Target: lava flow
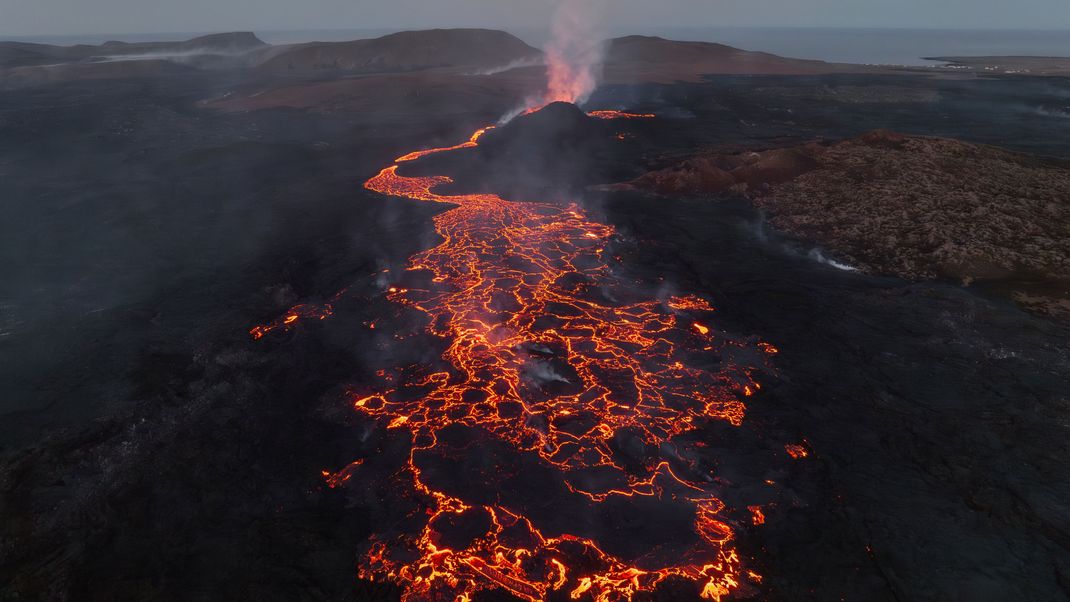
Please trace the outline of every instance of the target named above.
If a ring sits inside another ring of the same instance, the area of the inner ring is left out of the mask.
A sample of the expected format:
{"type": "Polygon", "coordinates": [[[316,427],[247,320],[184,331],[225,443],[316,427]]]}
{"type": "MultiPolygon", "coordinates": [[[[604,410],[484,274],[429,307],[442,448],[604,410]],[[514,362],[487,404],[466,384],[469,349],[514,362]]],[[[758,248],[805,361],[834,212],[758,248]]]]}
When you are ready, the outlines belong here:
{"type": "MultiPolygon", "coordinates": [[[[386,293],[389,299],[427,315],[429,333],[445,342],[442,366],[409,366],[379,371],[381,381],[353,393],[352,408],[412,437],[402,478],[425,509],[408,532],[375,539],[359,565],[361,577],[394,581],[404,589],[404,600],[446,599],[467,600],[477,592],[502,588],[530,602],[558,596],[603,601],[630,599],[671,579],[691,582],[701,597],[718,601],[745,582],[758,583],[762,577],[744,568],[734,544],[735,526],[757,522],[752,510],[728,508],[718,497],[719,482],[686,453],[681,437],[714,419],[738,426],[745,416],[744,398],[760,388],[749,369],[724,360],[746,345],[721,337],[707,324],[715,308],[697,295],[644,301],[613,273],[607,250],[615,229],[592,220],[580,206],[508,201],[492,194],[441,195],[435,190],[453,180],[445,176],[412,177],[398,173],[403,164],[430,154],[478,145],[483,129],[458,146],[409,153],[365,183],[367,189],[386,195],[451,205],[433,221],[442,243],[410,258],[406,273],[386,293]],[[456,456],[458,465],[474,451],[471,443],[457,444],[459,429],[517,455],[547,482],[546,500],[524,499],[491,483],[471,490],[448,486],[428,467],[436,459],[456,456]],[[605,507],[642,516],[647,503],[667,504],[685,518],[686,538],[635,553],[613,533],[620,528],[609,513],[609,528],[579,511],[557,506],[563,500],[596,514],[605,507]],[[447,536],[457,524],[467,525],[466,537],[447,536]]],[[[339,472],[324,472],[330,487],[349,486],[364,467],[359,460],[339,472]]],[[[775,347],[749,345],[757,358],[775,353],[775,347]]],[[[598,118],[612,118],[613,112],[595,112],[598,118]]]]}
{"type": "Polygon", "coordinates": [[[654,114],[642,114],[632,113],[616,110],[598,110],[587,113],[591,117],[607,120],[616,119],[650,119],[656,117],[654,114]]]}

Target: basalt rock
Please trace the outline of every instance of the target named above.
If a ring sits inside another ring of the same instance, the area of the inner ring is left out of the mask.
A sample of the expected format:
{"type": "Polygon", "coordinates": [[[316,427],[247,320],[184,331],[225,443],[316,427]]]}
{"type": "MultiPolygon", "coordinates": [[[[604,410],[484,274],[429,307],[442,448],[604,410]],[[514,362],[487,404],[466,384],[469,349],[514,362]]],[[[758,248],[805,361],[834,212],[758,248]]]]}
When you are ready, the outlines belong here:
{"type": "Polygon", "coordinates": [[[814,144],[798,148],[773,150],[732,155],[709,155],[690,158],[672,167],[648,173],[629,184],[631,186],[664,194],[702,195],[751,192],[765,190],[773,185],[789,181],[818,167],[818,158],[824,151],[824,147],[814,144]]]}
{"type": "Polygon", "coordinates": [[[742,194],[768,213],[771,222],[787,235],[825,248],[842,261],[866,271],[917,279],[945,279],[988,286],[1041,313],[1070,317],[1070,162],[1009,152],[998,148],[947,139],[908,136],[878,129],[856,138],[829,145],[813,143],[798,147],[730,155],[704,155],[643,176],[624,186],[670,195],[709,195],[742,194]]]}

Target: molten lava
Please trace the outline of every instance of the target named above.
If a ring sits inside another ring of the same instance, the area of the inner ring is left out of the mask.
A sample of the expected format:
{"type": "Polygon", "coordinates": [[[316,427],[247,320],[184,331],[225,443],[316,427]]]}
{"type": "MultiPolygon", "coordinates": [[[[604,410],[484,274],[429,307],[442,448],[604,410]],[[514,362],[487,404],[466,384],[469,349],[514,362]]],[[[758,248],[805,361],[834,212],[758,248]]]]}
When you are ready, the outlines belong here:
{"type": "Polygon", "coordinates": [[[442,148],[434,148],[410,153],[396,159],[396,163],[409,162],[433,154],[474,147],[478,145],[478,140],[488,131],[494,129],[494,126],[489,126],[478,130],[472,135],[468,141],[454,146],[442,148]]]}
{"type": "MultiPolygon", "coordinates": [[[[415,530],[396,537],[375,540],[359,565],[361,577],[394,581],[404,588],[404,600],[467,599],[476,592],[501,588],[526,601],[544,600],[553,592],[568,593],[573,599],[620,600],[653,590],[670,577],[690,580],[702,597],[718,601],[744,582],[758,583],[762,577],[744,568],[734,545],[735,526],[764,522],[760,508],[730,509],[718,498],[718,482],[697,470],[677,452],[677,438],[715,419],[739,426],[745,416],[744,398],[759,388],[751,369],[726,362],[716,369],[693,366],[697,357],[745,346],[719,336],[708,325],[714,307],[698,296],[672,297],[663,301],[629,298],[628,285],[612,273],[606,250],[615,229],[590,219],[581,207],[506,200],[492,194],[444,195],[435,190],[452,180],[445,176],[416,177],[399,174],[400,164],[434,153],[477,145],[483,129],[461,145],[406,154],[365,183],[366,188],[381,194],[451,206],[433,219],[442,243],[410,258],[407,273],[385,292],[389,299],[428,316],[428,333],[445,341],[445,369],[379,371],[382,380],[353,395],[353,409],[411,437],[411,447],[402,478],[426,508],[415,530]],[[589,504],[642,497],[682,504],[691,509],[693,540],[684,553],[647,554],[640,561],[613,555],[584,525],[551,529],[513,505],[447,491],[428,478],[418,456],[440,448],[444,431],[458,428],[473,429],[558,474],[573,495],[589,504]],[[667,458],[644,465],[623,462],[613,443],[626,433],[667,458]],[[475,537],[453,546],[442,536],[442,525],[464,520],[481,525],[475,537]],[[579,477],[596,469],[619,477],[613,486],[598,487],[579,477]]],[[[304,317],[326,318],[330,308],[296,308],[275,323],[252,330],[254,339],[304,317]]],[[[330,487],[343,486],[362,470],[360,461],[324,476],[330,487]]],[[[775,348],[750,346],[759,357],[776,353],[775,348]]],[[[597,118],[636,116],[599,111],[597,118]]]]}
{"type": "Polygon", "coordinates": [[[787,453],[794,459],[801,459],[810,456],[810,451],[804,440],[804,444],[787,444],[784,446],[787,453]]]}
{"type": "Polygon", "coordinates": [[[591,111],[588,115],[595,118],[607,120],[616,119],[649,119],[657,117],[653,114],[644,114],[632,113],[615,110],[599,110],[595,111],[591,111]]]}

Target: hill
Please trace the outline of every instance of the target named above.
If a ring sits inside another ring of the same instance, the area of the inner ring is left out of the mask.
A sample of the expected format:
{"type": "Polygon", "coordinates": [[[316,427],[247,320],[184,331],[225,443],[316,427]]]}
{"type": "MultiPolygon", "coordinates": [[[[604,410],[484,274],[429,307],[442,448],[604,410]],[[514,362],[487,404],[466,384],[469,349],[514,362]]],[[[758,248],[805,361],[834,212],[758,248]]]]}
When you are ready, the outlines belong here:
{"type": "Polygon", "coordinates": [[[716,43],[667,40],[659,37],[641,36],[629,36],[609,40],[606,47],[605,79],[607,83],[617,83],[695,81],[708,74],[806,75],[845,72],[872,71],[871,67],[830,63],[814,60],[793,59],[762,52],[747,51],[716,43]]]}
{"type": "Polygon", "coordinates": [[[374,39],[326,43],[314,43],[277,47],[263,55],[257,67],[261,71],[292,73],[307,73],[321,71],[375,72],[419,70],[436,67],[494,67],[537,57],[541,52],[514,36],[502,31],[479,29],[437,29],[433,30],[401,32],[374,39]]]}
{"type": "Polygon", "coordinates": [[[58,46],[54,45],[18,42],[0,42],[0,67],[15,67],[89,61],[113,60],[125,57],[164,58],[175,56],[199,54],[240,54],[266,48],[266,44],[250,32],[233,32],[202,36],[183,41],[147,42],[130,43],[117,41],[109,41],[99,45],[58,46]]]}
{"type": "Polygon", "coordinates": [[[703,155],[643,176],[620,188],[636,188],[671,195],[719,196],[743,193],[767,213],[775,227],[795,238],[822,246],[843,262],[866,271],[916,279],[940,279],[979,284],[1006,295],[1038,313],[1070,318],[1070,167],[1070,162],[1015,153],[994,147],[950,139],[907,136],[884,130],[828,145],[813,143],[798,147],[729,155],[703,155]]]}

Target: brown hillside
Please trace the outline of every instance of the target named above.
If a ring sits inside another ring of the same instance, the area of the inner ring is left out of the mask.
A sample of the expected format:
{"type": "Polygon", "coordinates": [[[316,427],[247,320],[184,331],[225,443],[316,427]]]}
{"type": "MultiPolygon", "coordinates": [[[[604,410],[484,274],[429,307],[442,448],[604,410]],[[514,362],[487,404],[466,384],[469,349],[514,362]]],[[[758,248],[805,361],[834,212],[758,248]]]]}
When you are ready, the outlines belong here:
{"type": "Polygon", "coordinates": [[[363,72],[405,71],[438,67],[492,67],[539,56],[539,51],[512,35],[501,31],[474,29],[440,29],[436,30],[403,32],[374,39],[332,43],[314,43],[274,48],[264,54],[257,69],[274,72],[305,73],[327,70],[363,72]]]}
{"type": "Polygon", "coordinates": [[[708,74],[750,74],[795,75],[869,71],[874,68],[858,65],[845,65],[813,60],[790,59],[767,53],[746,51],[717,43],[677,41],[645,36],[628,36],[608,41],[605,75],[607,83],[695,81],[708,74]]]}

